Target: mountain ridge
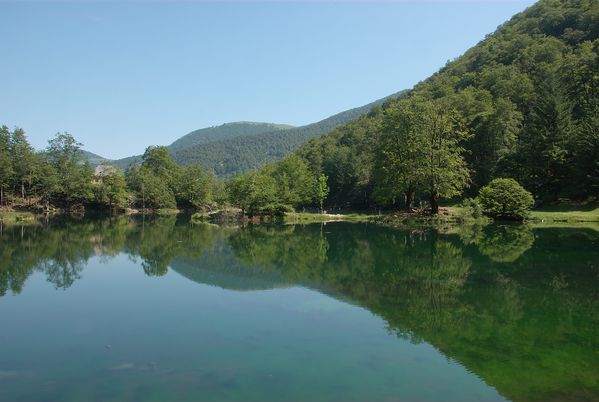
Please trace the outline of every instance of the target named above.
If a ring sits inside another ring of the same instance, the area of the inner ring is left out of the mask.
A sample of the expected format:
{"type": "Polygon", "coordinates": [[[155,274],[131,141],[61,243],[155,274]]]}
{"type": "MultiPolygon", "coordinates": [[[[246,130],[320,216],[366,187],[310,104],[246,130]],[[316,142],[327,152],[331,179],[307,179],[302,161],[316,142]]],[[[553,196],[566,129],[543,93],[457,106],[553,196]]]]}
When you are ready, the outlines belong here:
{"type": "MultiPolygon", "coordinates": [[[[286,124],[245,121],[230,122],[215,126],[195,130],[179,138],[167,146],[175,163],[182,165],[197,164],[208,170],[214,171],[218,176],[227,177],[261,167],[267,163],[275,161],[289,154],[311,139],[325,134],[337,127],[359,118],[374,108],[381,105],[389,99],[397,97],[406,91],[400,91],[362,106],[343,111],[316,122],[296,127],[286,124]]],[[[141,154],[114,160],[107,159],[87,151],[83,151],[91,157],[87,158],[93,166],[102,163],[115,165],[124,170],[133,163],[141,162],[141,154]]]]}

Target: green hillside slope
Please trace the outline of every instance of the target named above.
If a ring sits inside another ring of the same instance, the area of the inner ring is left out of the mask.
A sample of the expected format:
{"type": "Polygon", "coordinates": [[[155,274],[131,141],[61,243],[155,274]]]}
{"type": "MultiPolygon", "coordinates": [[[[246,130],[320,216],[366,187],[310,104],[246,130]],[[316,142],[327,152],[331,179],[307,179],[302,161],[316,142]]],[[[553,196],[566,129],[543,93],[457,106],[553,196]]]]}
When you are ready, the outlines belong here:
{"type": "Polygon", "coordinates": [[[109,160],[99,155],[83,150],[80,151],[81,157],[82,159],[89,162],[91,166],[95,167],[96,166],[106,163],[112,163],[109,160]]]}
{"type": "MultiPolygon", "coordinates": [[[[327,133],[340,126],[358,118],[390,98],[399,96],[400,92],[363,106],[345,111],[315,123],[299,127],[269,123],[243,122],[228,123],[218,126],[206,128],[194,131],[180,138],[167,147],[175,162],[181,165],[188,165],[197,164],[206,169],[215,171],[218,176],[226,177],[245,172],[249,170],[259,168],[268,163],[279,159],[290,153],[309,140],[327,133]]],[[[141,161],[141,155],[110,161],[124,170],[132,163],[141,161]]]]}
{"type": "MultiPolygon", "coordinates": [[[[268,123],[252,122],[235,122],[231,123],[226,123],[219,126],[209,127],[193,131],[178,139],[168,146],[169,150],[172,154],[185,150],[190,147],[207,144],[211,142],[257,135],[262,133],[282,131],[294,127],[288,125],[268,123]]],[[[117,160],[111,162],[124,170],[130,165],[135,162],[141,162],[141,155],[137,155],[117,160]]]]}
{"type": "Polygon", "coordinates": [[[433,76],[417,85],[400,100],[391,100],[368,115],[336,129],[330,134],[310,141],[297,151],[317,174],[323,173],[328,176],[331,189],[329,200],[331,206],[372,206],[377,204],[374,191],[378,184],[374,174],[375,155],[383,121],[403,102],[415,102],[420,99],[439,101],[454,108],[458,119],[473,136],[463,144],[471,179],[468,193],[472,193],[495,177],[512,177],[517,179],[541,201],[562,197],[578,197],[599,196],[599,0],[542,0],[513,18],[460,57],[449,63],[433,76]]]}
{"type": "Polygon", "coordinates": [[[281,131],[287,129],[293,128],[293,126],[280,124],[252,122],[234,122],[232,123],[226,123],[219,126],[200,129],[192,132],[178,139],[169,146],[169,150],[174,153],[193,146],[210,142],[222,140],[226,140],[231,138],[251,136],[273,131],[274,132],[281,131]]]}
{"type": "MultiPolygon", "coordinates": [[[[183,165],[198,164],[208,169],[213,169],[218,176],[230,176],[261,167],[270,162],[280,159],[293,151],[310,139],[326,134],[338,126],[356,119],[368,112],[374,107],[383,103],[388,97],[364,106],[345,111],[313,124],[289,129],[272,131],[251,136],[238,137],[196,145],[173,152],[173,159],[179,164],[183,165]]],[[[390,97],[396,97],[400,94],[395,94],[390,97]]]]}

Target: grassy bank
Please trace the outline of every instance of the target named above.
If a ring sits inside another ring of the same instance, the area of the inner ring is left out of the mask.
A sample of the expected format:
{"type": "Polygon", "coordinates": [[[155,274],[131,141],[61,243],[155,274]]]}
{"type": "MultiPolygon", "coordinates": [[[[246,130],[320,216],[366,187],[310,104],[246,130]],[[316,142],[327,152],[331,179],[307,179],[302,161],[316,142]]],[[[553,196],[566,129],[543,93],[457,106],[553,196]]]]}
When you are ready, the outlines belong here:
{"type": "Polygon", "coordinates": [[[565,204],[565,203],[548,206],[532,211],[530,220],[535,223],[586,223],[599,222],[599,202],[591,202],[593,203],[577,204],[565,204]]]}
{"type": "Polygon", "coordinates": [[[326,214],[301,212],[302,213],[287,213],[284,217],[284,222],[288,224],[302,224],[324,222],[346,221],[355,222],[365,222],[370,221],[377,215],[371,215],[363,213],[332,214],[326,214]]]}
{"type": "Polygon", "coordinates": [[[0,211],[0,220],[4,223],[28,222],[35,221],[36,217],[35,213],[30,212],[10,211],[0,211]]]}

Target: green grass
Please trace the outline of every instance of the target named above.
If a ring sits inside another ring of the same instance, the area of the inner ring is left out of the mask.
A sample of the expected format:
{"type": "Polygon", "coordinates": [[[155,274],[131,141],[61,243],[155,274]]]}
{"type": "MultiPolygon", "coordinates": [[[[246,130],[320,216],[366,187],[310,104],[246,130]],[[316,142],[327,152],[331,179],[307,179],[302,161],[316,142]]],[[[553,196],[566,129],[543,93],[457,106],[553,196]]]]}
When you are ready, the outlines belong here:
{"type": "Polygon", "coordinates": [[[301,223],[299,224],[324,222],[341,221],[360,222],[365,222],[371,220],[375,215],[357,213],[337,214],[329,214],[309,213],[305,212],[297,213],[291,213],[285,214],[284,221],[285,223],[294,224],[301,223]]]}
{"type": "Polygon", "coordinates": [[[2,211],[0,211],[0,220],[4,223],[26,222],[30,221],[34,221],[36,217],[34,213],[28,212],[2,211]]]}
{"type": "Polygon", "coordinates": [[[593,203],[575,204],[562,203],[548,206],[532,211],[530,220],[534,222],[565,223],[599,222],[599,202],[591,202],[593,203]]]}
{"type": "Polygon", "coordinates": [[[182,210],[176,209],[163,208],[161,209],[156,209],[154,212],[155,215],[162,216],[170,216],[177,215],[182,212],[180,211],[182,210]]]}
{"type": "MultiPolygon", "coordinates": [[[[557,204],[547,205],[531,211],[528,221],[534,224],[542,225],[555,224],[562,226],[567,224],[594,223],[599,223],[599,202],[573,203],[562,202],[557,204]]],[[[458,217],[464,212],[464,208],[458,205],[446,206],[450,216],[458,217]]]]}

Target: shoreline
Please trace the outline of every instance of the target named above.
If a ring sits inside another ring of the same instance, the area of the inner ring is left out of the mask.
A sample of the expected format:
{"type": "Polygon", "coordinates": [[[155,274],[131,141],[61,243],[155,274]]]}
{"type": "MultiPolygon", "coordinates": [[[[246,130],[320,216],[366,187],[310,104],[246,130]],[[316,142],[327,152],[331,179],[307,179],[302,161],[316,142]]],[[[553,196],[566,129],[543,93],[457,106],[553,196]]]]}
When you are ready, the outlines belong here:
{"type": "MultiPolygon", "coordinates": [[[[35,222],[41,219],[67,215],[79,216],[83,217],[87,215],[96,216],[164,216],[189,215],[190,221],[200,220],[212,222],[237,220],[254,223],[269,222],[279,222],[287,225],[336,222],[354,222],[369,223],[399,227],[413,227],[469,224],[476,220],[464,218],[463,208],[455,206],[448,206],[440,208],[440,214],[434,216],[415,212],[410,213],[398,211],[379,213],[355,212],[338,213],[290,212],[278,219],[254,217],[255,218],[240,217],[240,211],[230,208],[204,212],[175,209],[142,210],[136,209],[122,209],[114,213],[105,210],[89,209],[82,214],[72,214],[65,210],[55,210],[50,214],[40,213],[38,209],[16,211],[12,210],[0,210],[0,220],[3,224],[35,222]]],[[[565,204],[559,204],[553,207],[531,211],[529,219],[521,223],[539,227],[563,226],[599,229],[599,205],[591,204],[582,208],[565,204]]]]}

